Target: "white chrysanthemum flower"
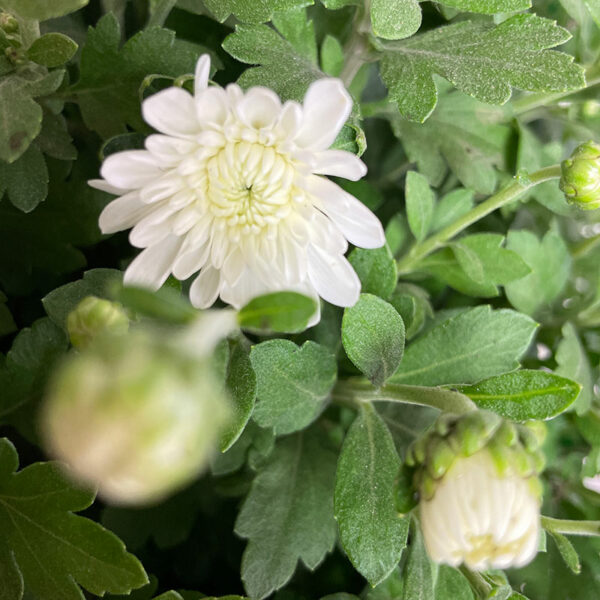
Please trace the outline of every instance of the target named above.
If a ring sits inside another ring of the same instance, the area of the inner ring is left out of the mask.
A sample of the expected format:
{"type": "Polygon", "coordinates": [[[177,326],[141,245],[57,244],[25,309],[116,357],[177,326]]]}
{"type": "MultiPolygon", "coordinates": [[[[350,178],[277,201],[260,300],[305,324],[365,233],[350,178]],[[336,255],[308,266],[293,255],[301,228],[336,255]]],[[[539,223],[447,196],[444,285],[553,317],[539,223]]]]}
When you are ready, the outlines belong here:
{"type": "Polygon", "coordinates": [[[483,449],[468,457],[457,457],[445,475],[436,485],[433,498],[420,501],[421,523],[428,553],[432,560],[453,566],[457,566],[464,562],[470,569],[481,570],[523,566],[532,560],[538,549],[540,530],[540,499],[531,481],[511,469],[501,476],[488,450],[483,449]]]}
{"type": "Polygon", "coordinates": [[[366,174],[365,164],[351,152],[329,149],[351,112],[352,100],[339,79],[325,78],[312,83],[302,105],[291,100],[282,104],[278,96],[268,88],[254,87],[244,93],[236,83],[223,88],[208,86],[210,59],[204,54],[197,64],[194,96],[174,86],[143,101],[144,120],[160,132],[146,139],[146,150],[121,152],[107,157],[101,169],[103,179],[90,182],[95,187],[121,196],[106,207],[100,217],[100,229],[107,234],[133,227],[129,237],[133,246],[146,249],[128,266],[124,282],[158,289],[171,273],[183,281],[199,271],[189,291],[192,305],[204,309],[219,297],[237,309],[259,294],[286,289],[322,298],[335,305],[350,306],[357,302],[361,282],[344,256],[349,242],[362,248],[382,247],[385,237],[379,220],[362,203],[322,175],[358,180],[366,174]]]}
{"type": "Polygon", "coordinates": [[[583,477],[583,486],[587,489],[600,494],[600,475],[597,475],[593,477],[583,477]]]}

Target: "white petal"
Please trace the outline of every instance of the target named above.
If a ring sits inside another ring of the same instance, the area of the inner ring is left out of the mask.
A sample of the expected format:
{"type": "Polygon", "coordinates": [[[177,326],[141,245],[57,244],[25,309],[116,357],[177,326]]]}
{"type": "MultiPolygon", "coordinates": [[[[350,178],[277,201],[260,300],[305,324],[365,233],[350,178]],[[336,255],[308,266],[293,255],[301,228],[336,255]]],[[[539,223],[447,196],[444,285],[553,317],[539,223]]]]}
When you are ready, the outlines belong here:
{"type": "Polygon", "coordinates": [[[311,170],[317,174],[327,175],[340,177],[354,181],[358,181],[367,174],[367,168],[362,160],[352,153],[340,150],[327,150],[314,154],[315,165],[311,170]]]}
{"type": "Polygon", "coordinates": [[[113,233],[127,229],[133,226],[147,215],[152,209],[142,202],[138,192],[132,192],[110,202],[103,210],[99,218],[99,226],[102,233],[106,234],[113,233]]]}
{"type": "Polygon", "coordinates": [[[235,286],[230,286],[225,280],[221,292],[221,296],[222,300],[237,309],[241,308],[254,297],[273,291],[276,287],[266,285],[257,275],[253,269],[246,267],[235,286]]]}
{"type": "Polygon", "coordinates": [[[361,202],[332,182],[325,178],[313,176],[307,180],[307,190],[321,201],[316,205],[324,211],[351,243],[361,248],[379,248],[385,243],[385,236],[382,225],[376,216],[361,202]]]}
{"type": "Polygon", "coordinates": [[[172,267],[173,262],[181,244],[181,240],[175,236],[169,236],[157,245],[148,248],[140,253],[129,266],[126,271],[124,277],[124,283],[128,285],[137,285],[156,290],[165,282],[168,277],[172,267]]]}
{"type": "Polygon", "coordinates": [[[175,277],[181,280],[186,280],[193,274],[203,268],[208,259],[210,248],[210,244],[207,242],[201,247],[181,253],[174,262],[173,269],[173,273],[175,277]]]}
{"type": "Polygon", "coordinates": [[[258,130],[273,126],[276,121],[279,117],[281,110],[281,103],[279,98],[271,89],[260,87],[253,87],[248,90],[243,99],[238,102],[236,107],[236,111],[241,121],[249,127],[258,130]]]}
{"type": "Polygon", "coordinates": [[[171,224],[169,219],[164,218],[161,220],[152,213],[133,228],[129,235],[129,240],[132,246],[140,248],[145,248],[156,245],[168,236],[171,232],[171,224]],[[159,222],[152,222],[157,218],[159,222]]]}
{"type": "Polygon", "coordinates": [[[335,305],[344,307],[353,306],[358,300],[360,293],[360,281],[351,265],[343,256],[326,254],[310,244],[307,249],[308,255],[308,275],[318,294],[325,300],[335,305]]]}
{"type": "Polygon", "coordinates": [[[121,195],[125,194],[128,190],[111,185],[103,179],[95,179],[93,180],[88,180],[88,184],[91,187],[110,194],[121,195]]]}
{"type": "Polygon", "coordinates": [[[148,137],[145,142],[145,146],[148,151],[159,160],[162,166],[174,166],[178,164],[188,155],[194,152],[197,146],[193,141],[160,134],[153,134],[148,137]]]}
{"type": "Polygon", "coordinates": [[[142,110],[145,121],[160,132],[174,136],[188,138],[199,132],[199,127],[193,97],[186,91],[180,88],[172,87],[155,94],[144,101],[142,105],[142,110]]]}
{"type": "Polygon", "coordinates": [[[202,126],[206,126],[221,127],[225,124],[229,111],[227,94],[221,87],[211,87],[204,91],[196,97],[195,101],[197,118],[202,126]]]}
{"type": "Polygon", "coordinates": [[[301,125],[302,119],[302,107],[297,102],[291,101],[287,101],[283,106],[277,123],[275,126],[275,133],[281,140],[291,139],[295,137],[301,125]]]}
{"type": "Polygon", "coordinates": [[[220,290],[220,274],[218,270],[208,266],[201,271],[199,276],[195,279],[190,288],[190,300],[193,306],[197,308],[207,308],[213,304],[217,298],[220,290]]]}
{"type": "Polygon", "coordinates": [[[104,162],[101,169],[101,175],[109,185],[126,190],[131,190],[139,188],[151,182],[155,179],[161,176],[162,173],[156,160],[148,151],[142,150],[134,150],[116,153],[109,156],[104,162]]]}
{"type": "Polygon", "coordinates": [[[340,79],[325,78],[318,80],[311,84],[304,99],[303,108],[303,122],[296,143],[301,147],[317,150],[323,150],[328,148],[332,145],[341,129],[351,113],[353,101],[340,79]]]}
{"type": "Polygon", "coordinates": [[[150,204],[169,198],[179,192],[184,186],[184,180],[178,175],[172,172],[170,172],[154,180],[140,190],[140,195],[143,202],[150,204]]]}
{"type": "Polygon", "coordinates": [[[207,88],[210,74],[210,70],[211,60],[209,54],[203,54],[199,59],[196,66],[195,75],[195,95],[197,95],[201,92],[207,88]]]}

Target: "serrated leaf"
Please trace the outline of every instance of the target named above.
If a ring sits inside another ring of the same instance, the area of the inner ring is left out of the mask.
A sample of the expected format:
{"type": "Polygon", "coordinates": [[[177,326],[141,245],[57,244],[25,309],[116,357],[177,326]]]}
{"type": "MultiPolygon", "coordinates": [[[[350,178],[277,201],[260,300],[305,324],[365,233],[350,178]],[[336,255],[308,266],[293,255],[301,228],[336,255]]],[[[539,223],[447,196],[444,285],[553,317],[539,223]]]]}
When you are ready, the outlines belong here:
{"type": "Polygon", "coordinates": [[[396,287],[397,277],[397,269],[396,262],[387,246],[375,249],[371,249],[355,248],[348,257],[348,259],[360,279],[362,292],[376,295],[384,299],[388,299],[396,287]]]}
{"type": "Polygon", "coordinates": [[[519,359],[527,349],[537,326],[535,322],[525,315],[506,309],[492,311],[491,306],[483,305],[465,311],[441,323],[411,343],[405,351],[403,359],[397,371],[388,382],[431,386],[455,383],[471,383],[489,377],[513,370],[519,366],[519,359]]]}
{"type": "Polygon", "coordinates": [[[239,310],[238,319],[240,327],[264,334],[279,332],[295,333],[304,330],[318,308],[315,299],[295,292],[275,292],[255,298],[239,310]]]}
{"type": "Polygon", "coordinates": [[[248,0],[204,0],[204,4],[215,16],[221,22],[225,21],[229,15],[233,14],[241,21],[249,23],[263,23],[268,21],[272,18],[275,11],[284,11],[292,9],[305,7],[313,4],[313,0],[262,0],[258,1],[248,0]]]}
{"type": "Polygon", "coordinates": [[[464,11],[486,14],[507,13],[518,11],[525,10],[531,7],[531,0],[439,0],[443,4],[464,11]]]}
{"type": "Polygon", "coordinates": [[[221,435],[221,451],[225,452],[235,443],[242,433],[252,413],[257,394],[257,379],[250,360],[248,347],[247,349],[240,339],[230,341],[230,356],[227,371],[226,385],[233,402],[233,419],[221,435]]]}
{"type": "Polygon", "coordinates": [[[375,35],[384,39],[395,40],[406,38],[414,34],[420,27],[422,18],[419,4],[417,0],[373,0],[370,9],[371,22],[372,30],[375,35]]]}
{"type": "Polygon", "coordinates": [[[571,266],[570,254],[562,237],[554,231],[549,231],[541,241],[532,232],[525,230],[513,230],[508,233],[507,240],[507,248],[519,254],[531,270],[530,274],[516,281],[507,284],[505,288],[507,297],[513,306],[522,312],[532,315],[542,308],[547,308],[556,299],[563,289],[568,279],[571,266]]]}
{"type": "Polygon", "coordinates": [[[73,57],[77,50],[78,46],[72,39],[67,36],[60,33],[52,32],[44,35],[34,41],[27,51],[27,57],[31,60],[39,64],[50,68],[60,66],[65,64],[73,57]]]}
{"type": "Polygon", "coordinates": [[[90,0],[2,0],[2,5],[12,12],[15,12],[24,18],[35,20],[42,21],[63,16],[76,11],[82,8],[88,4],[90,0]]]}
{"type": "Polygon", "coordinates": [[[257,379],[257,403],[252,416],[261,427],[272,427],[277,434],[285,434],[304,428],[318,416],[335,381],[337,369],[334,356],[324,347],[310,341],[300,347],[288,340],[278,339],[264,342],[252,348],[250,357],[257,379]]]}
{"type": "Polygon", "coordinates": [[[572,544],[568,539],[568,538],[560,533],[548,530],[548,532],[554,540],[559,551],[566,565],[574,574],[581,574],[581,563],[577,552],[572,544]]]}
{"type": "Polygon", "coordinates": [[[237,25],[235,32],[227,37],[223,43],[223,47],[228,53],[241,62],[260,66],[247,69],[237,81],[243,88],[260,85],[273,89],[283,100],[292,99],[301,101],[310,83],[324,75],[311,60],[297,53],[293,46],[273,29],[263,25],[237,25]]]}
{"type": "Polygon", "coordinates": [[[406,562],[404,568],[404,591],[403,600],[434,600],[434,581],[432,568],[432,564],[427,554],[422,534],[419,527],[414,526],[406,562]]]}
{"type": "Polygon", "coordinates": [[[317,431],[306,431],[279,440],[273,453],[258,474],[238,516],[235,529],[237,534],[249,539],[242,561],[242,576],[248,595],[259,600],[287,583],[300,560],[311,570],[315,569],[332,549],[335,541],[335,522],[333,518],[333,486],[335,474],[336,456],[323,442],[317,431]]]}
{"type": "Polygon", "coordinates": [[[413,171],[408,171],[406,179],[406,183],[405,194],[408,222],[412,232],[418,241],[422,241],[427,235],[430,228],[435,204],[435,199],[426,178],[422,175],[413,171]]]}
{"type": "Polygon", "coordinates": [[[29,213],[37,207],[39,203],[46,199],[48,192],[49,175],[45,160],[40,150],[35,145],[31,145],[13,164],[0,163],[0,176],[3,180],[2,184],[5,189],[9,199],[14,206],[25,213],[29,213]]]}
{"type": "Polygon", "coordinates": [[[438,575],[435,588],[435,600],[473,600],[473,593],[467,579],[457,569],[444,565],[440,565],[438,571],[438,575]]]}
{"type": "Polygon", "coordinates": [[[469,397],[481,408],[492,411],[514,421],[541,420],[551,419],[564,411],[575,401],[582,387],[576,382],[545,371],[525,370],[510,372],[481,381],[474,385],[459,387],[459,391],[469,397]]]}
{"type": "Polygon", "coordinates": [[[35,145],[46,155],[50,157],[65,161],[75,160],[78,154],[67,128],[67,123],[65,118],[61,115],[56,115],[45,110],[43,117],[41,132],[35,140],[35,145]]]}
{"type": "Polygon", "coordinates": [[[399,516],[394,508],[394,481],[400,466],[400,461],[390,433],[372,405],[363,405],[357,417],[347,433],[338,462],[334,499],[335,517],[338,523],[341,543],[355,568],[374,586],[384,580],[396,566],[406,545],[409,526],[409,518],[399,516]]]}
{"type": "Polygon", "coordinates": [[[82,600],[80,585],[93,594],[102,595],[107,592],[126,593],[145,584],[148,580],[142,566],[134,556],[127,553],[123,544],[118,538],[93,521],[73,514],[90,506],[94,493],[76,488],[66,477],[62,467],[55,463],[36,463],[18,472],[18,456],[9,440],[1,439],[0,444],[0,543],[4,553],[12,551],[24,580],[26,591],[33,595],[48,600],[82,600]]]}
{"type": "Polygon", "coordinates": [[[140,86],[147,75],[154,74],[175,77],[194,72],[196,62],[203,48],[175,38],[174,32],[159,28],[152,28],[141,31],[128,40],[120,49],[121,34],[119,24],[114,14],[110,13],[98,21],[96,27],[89,30],[85,45],[82,50],[79,81],[69,90],[79,105],[86,125],[106,139],[127,131],[127,126],[144,131],[148,130],[142,119],[140,109],[140,86]]]}
{"type": "Polygon", "coordinates": [[[347,355],[359,370],[377,387],[381,386],[396,370],[402,358],[404,349],[405,331],[403,320],[394,307],[378,297],[370,294],[361,294],[357,303],[352,307],[345,309],[342,324],[342,342],[347,355]]]}
{"type": "Polygon", "coordinates": [[[312,63],[317,64],[317,48],[314,24],[312,20],[307,19],[306,11],[303,7],[289,10],[276,12],[273,18],[273,23],[282,36],[286,39],[299,54],[309,59],[312,63]]]}
{"type": "Polygon", "coordinates": [[[482,21],[465,21],[442,27],[397,43],[386,51],[381,62],[381,72],[390,94],[404,117],[413,121],[424,122],[437,104],[437,92],[432,74],[441,75],[462,91],[486,103],[503,104],[511,97],[511,87],[527,90],[547,92],[577,90],[585,85],[583,69],[572,62],[572,57],[562,53],[544,50],[566,42],[571,35],[554,22],[531,14],[522,14],[511,17],[496,27],[482,21]]]}
{"type": "Polygon", "coordinates": [[[456,189],[442,197],[435,206],[431,227],[432,232],[436,232],[453,223],[472,209],[474,205],[474,194],[472,190],[464,189],[456,189]]]}
{"type": "Polygon", "coordinates": [[[587,354],[580,341],[576,329],[572,323],[565,323],[562,329],[563,338],[559,344],[556,353],[556,359],[558,366],[555,374],[563,376],[578,382],[581,386],[581,392],[574,405],[574,407],[578,415],[582,415],[588,411],[592,403],[594,378],[593,377],[590,363],[587,354]]]}

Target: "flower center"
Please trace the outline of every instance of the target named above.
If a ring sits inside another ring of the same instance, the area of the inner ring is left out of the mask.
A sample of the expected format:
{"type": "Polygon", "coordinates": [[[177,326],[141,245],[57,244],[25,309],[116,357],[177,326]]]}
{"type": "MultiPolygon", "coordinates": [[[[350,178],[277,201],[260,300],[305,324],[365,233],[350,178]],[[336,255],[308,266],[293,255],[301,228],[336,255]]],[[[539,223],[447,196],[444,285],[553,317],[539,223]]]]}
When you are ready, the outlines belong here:
{"type": "Polygon", "coordinates": [[[244,233],[256,232],[265,227],[276,224],[290,213],[293,202],[302,200],[302,194],[294,185],[295,168],[289,157],[271,146],[241,141],[227,143],[214,155],[206,160],[206,195],[210,212],[227,227],[239,229],[244,233]]]}

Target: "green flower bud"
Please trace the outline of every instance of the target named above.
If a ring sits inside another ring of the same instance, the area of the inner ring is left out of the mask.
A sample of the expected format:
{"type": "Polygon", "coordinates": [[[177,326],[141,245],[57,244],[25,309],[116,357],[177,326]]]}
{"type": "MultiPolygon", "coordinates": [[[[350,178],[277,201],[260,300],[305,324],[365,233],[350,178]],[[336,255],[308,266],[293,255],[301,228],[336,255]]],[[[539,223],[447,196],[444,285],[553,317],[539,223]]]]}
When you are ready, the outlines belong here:
{"type": "Polygon", "coordinates": [[[12,15],[5,12],[0,12],[0,27],[5,33],[10,34],[18,32],[19,27],[17,19],[12,15]]]}
{"type": "Polygon", "coordinates": [[[543,457],[538,449],[541,430],[536,425],[517,426],[492,413],[477,410],[462,416],[443,416],[444,426],[434,425],[431,430],[414,443],[407,453],[414,465],[414,483],[420,495],[419,507],[423,532],[428,553],[434,561],[455,566],[464,563],[474,570],[526,565],[537,553],[540,530],[541,483],[537,475],[543,467],[543,457]]]}
{"type": "Polygon", "coordinates": [[[559,185],[566,197],[568,202],[576,205],[580,208],[586,210],[592,210],[600,207],[600,145],[590,141],[577,147],[569,158],[561,163],[562,173],[559,185]]]}
{"type": "Polygon", "coordinates": [[[49,452],[68,463],[74,474],[82,480],[98,486],[100,495],[112,503],[126,504],[154,502],[191,481],[207,466],[216,447],[220,434],[230,415],[230,406],[221,381],[217,381],[208,356],[201,357],[166,345],[158,336],[139,330],[124,336],[101,336],[82,353],[73,353],[59,369],[52,380],[42,418],[43,432],[49,452]]]}
{"type": "Polygon", "coordinates": [[[80,302],[74,310],[67,317],[67,328],[72,345],[79,349],[85,348],[96,338],[101,334],[108,334],[121,335],[127,333],[129,326],[129,320],[124,310],[120,304],[92,296],[88,296],[80,302]]]}

